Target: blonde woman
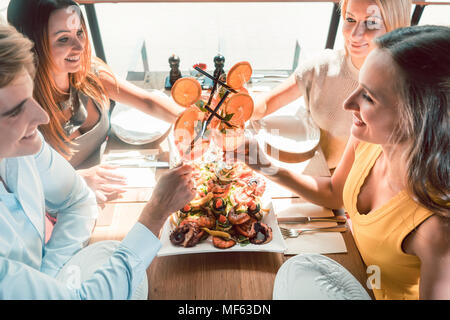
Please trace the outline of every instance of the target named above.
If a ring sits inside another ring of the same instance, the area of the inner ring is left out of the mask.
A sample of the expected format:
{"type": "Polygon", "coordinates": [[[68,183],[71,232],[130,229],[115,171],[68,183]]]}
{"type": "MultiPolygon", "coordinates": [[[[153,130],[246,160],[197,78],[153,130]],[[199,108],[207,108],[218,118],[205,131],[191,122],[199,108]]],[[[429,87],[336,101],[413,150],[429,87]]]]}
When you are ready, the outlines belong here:
{"type": "Polygon", "coordinates": [[[46,143],[36,128],[49,122],[49,116],[33,97],[33,78],[35,73],[31,42],[10,26],[0,25],[0,252],[0,300],[13,299],[130,299],[145,275],[146,270],[161,246],[156,235],[170,213],[183,206],[193,198],[191,174],[192,169],[186,165],[171,171],[160,178],[151,199],[141,214],[138,221],[105,264],[88,279],[80,283],[78,288],[59,281],[54,278],[68,260],[88,243],[98,212],[94,194],[66,160],[46,143]],[[45,243],[44,219],[46,210],[55,215],[57,220],[49,241],[45,243]]]}
{"type": "Polygon", "coordinates": [[[367,56],[374,47],[373,39],[399,27],[405,27],[410,25],[411,0],[342,0],[340,4],[343,21],[342,31],[345,42],[345,50],[326,50],[315,58],[302,62],[293,75],[263,98],[256,102],[253,119],[259,119],[272,113],[303,95],[308,110],[313,121],[321,130],[321,146],[328,163],[329,168],[335,168],[342,155],[349,137],[352,120],[351,116],[343,110],[342,106],[345,99],[357,86],[359,69],[367,56]]]}

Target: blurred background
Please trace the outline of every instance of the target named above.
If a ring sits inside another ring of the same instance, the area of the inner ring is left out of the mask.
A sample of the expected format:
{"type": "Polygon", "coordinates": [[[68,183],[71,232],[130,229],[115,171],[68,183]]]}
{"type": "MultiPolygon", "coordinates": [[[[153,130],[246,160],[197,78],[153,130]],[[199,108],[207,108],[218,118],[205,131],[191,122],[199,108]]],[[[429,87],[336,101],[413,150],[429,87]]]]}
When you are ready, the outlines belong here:
{"type": "MultiPolygon", "coordinates": [[[[181,58],[180,69],[188,72],[193,64],[201,62],[207,64],[208,69],[214,69],[213,58],[218,52],[225,56],[225,69],[230,68],[235,62],[245,60],[250,61],[254,69],[277,69],[290,70],[293,65],[296,42],[300,45],[300,59],[305,59],[324,49],[326,44],[334,3],[328,2],[296,2],[229,3],[172,3],[168,2],[150,3],[108,3],[96,4],[95,7],[107,63],[118,76],[125,77],[130,70],[142,71],[141,47],[145,40],[150,71],[169,71],[168,57],[174,53],[181,58]]],[[[428,5],[423,12],[419,24],[450,24],[450,5],[428,5]]],[[[342,18],[340,20],[334,48],[343,48],[341,32],[342,18]]],[[[6,9],[10,0],[0,0],[0,16],[6,20],[6,9]]],[[[82,10],[86,13],[83,5],[82,10]]]]}

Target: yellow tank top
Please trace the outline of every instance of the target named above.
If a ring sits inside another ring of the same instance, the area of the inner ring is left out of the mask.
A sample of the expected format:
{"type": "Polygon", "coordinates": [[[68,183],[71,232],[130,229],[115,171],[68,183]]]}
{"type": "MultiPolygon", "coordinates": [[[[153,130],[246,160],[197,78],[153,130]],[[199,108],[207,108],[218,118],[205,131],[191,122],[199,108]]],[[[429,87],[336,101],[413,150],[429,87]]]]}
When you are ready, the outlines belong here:
{"type": "Polygon", "coordinates": [[[357,210],[357,200],[360,189],[374,164],[382,151],[381,146],[364,142],[360,142],[355,152],[355,160],[344,187],[343,194],[344,207],[351,219],[354,239],[360,253],[366,265],[371,270],[367,273],[372,284],[372,288],[376,299],[419,299],[420,261],[418,257],[404,253],[402,249],[402,243],[406,236],[432,214],[432,212],[418,205],[404,190],[400,192],[383,205],[367,214],[359,214],[357,210]]]}

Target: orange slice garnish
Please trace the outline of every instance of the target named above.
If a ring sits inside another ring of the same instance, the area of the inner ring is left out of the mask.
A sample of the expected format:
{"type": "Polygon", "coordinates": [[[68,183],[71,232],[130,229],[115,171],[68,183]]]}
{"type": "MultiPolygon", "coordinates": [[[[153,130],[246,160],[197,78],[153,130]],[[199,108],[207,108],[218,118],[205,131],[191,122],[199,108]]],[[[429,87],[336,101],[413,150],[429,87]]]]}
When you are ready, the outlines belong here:
{"type": "Polygon", "coordinates": [[[190,107],[183,112],[178,118],[175,123],[174,128],[174,135],[176,143],[190,143],[194,137],[195,129],[197,122],[202,120],[202,114],[200,110],[196,107],[190,107]]]}
{"type": "Polygon", "coordinates": [[[251,66],[249,62],[244,61],[242,62],[236,63],[228,72],[226,77],[227,83],[230,87],[237,90],[238,89],[242,88],[244,84],[250,80],[252,74],[252,70],[251,66]]]}
{"type": "Polygon", "coordinates": [[[187,107],[195,103],[200,99],[202,91],[200,83],[194,78],[190,77],[181,78],[176,81],[172,87],[171,91],[171,95],[174,101],[178,104],[182,106],[187,107]]]}
{"type": "Polygon", "coordinates": [[[227,102],[225,109],[226,115],[233,114],[232,118],[229,122],[232,124],[239,124],[249,120],[253,112],[254,106],[253,100],[249,94],[243,93],[238,93],[231,96],[227,102]]]}
{"type": "Polygon", "coordinates": [[[204,120],[204,113],[199,110],[196,106],[192,106],[185,110],[178,118],[175,123],[174,128],[174,141],[177,148],[181,156],[185,160],[193,160],[201,156],[209,147],[209,140],[203,139],[202,138],[198,139],[194,145],[193,149],[187,152],[190,147],[192,140],[195,138],[196,134],[195,128],[199,125],[197,124],[203,120],[204,120]]]}
{"type": "Polygon", "coordinates": [[[236,92],[240,93],[244,93],[249,94],[249,91],[244,87],[242,87],[236,90],[238,91],[236,92]]]}

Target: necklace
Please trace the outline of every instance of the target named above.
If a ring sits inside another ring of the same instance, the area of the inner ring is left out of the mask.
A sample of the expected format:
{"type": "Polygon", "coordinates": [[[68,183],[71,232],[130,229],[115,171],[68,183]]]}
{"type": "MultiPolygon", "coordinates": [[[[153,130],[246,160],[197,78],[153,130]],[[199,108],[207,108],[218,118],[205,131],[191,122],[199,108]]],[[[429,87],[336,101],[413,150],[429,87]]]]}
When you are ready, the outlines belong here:
{"type": "Polygon", "coordinates": [[[69,90],[69,97],[67,100],[60,102],[60,106],[59,104],[61,110],[64,111],[68,109],[70,109],[73,115],[74,110],[73,103],[73,93],[71,87],[69,90]]]}
{"type": "Polygon", "coordinates": [[[83,104],[81,104],[77,94],[76,89],[71,86],[70,88],[69,99],[60,103],[60,107],[62,111],[70,109],[71,115],[69,119],[62,125],[63,129],[68,137],[74,133],[87,119],[87,111],[83,104]]]}

